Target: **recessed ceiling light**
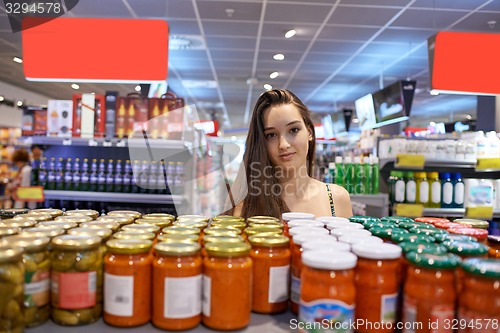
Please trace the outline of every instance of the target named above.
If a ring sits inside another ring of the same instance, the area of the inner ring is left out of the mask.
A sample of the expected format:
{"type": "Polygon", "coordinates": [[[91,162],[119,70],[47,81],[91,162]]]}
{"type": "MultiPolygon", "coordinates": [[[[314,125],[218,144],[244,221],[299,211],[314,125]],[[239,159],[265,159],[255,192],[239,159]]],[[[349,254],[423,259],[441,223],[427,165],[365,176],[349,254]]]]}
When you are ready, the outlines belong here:
{"type": "Polygon", "coordinates": [[[284,58],[285,58],[283,54],[275,54],[273,57],[274,60],[278,60],[279,61],[284,60],[284,58]]]}
{"type": "Polygon", "coordinates": [[[270,74],[270,78],[273,79],[277,78],[279,75],[279,73],[278,72],[274,72],[270,74]]]}
{"type": "Polygon", "coordinates": [[[288,31],[285,34],[285,38],[290,38],[294,36],[296,34],[296,30],[292,29],[288,31]]]}
{"type": "Polygon", "coordinates": [[[4,96],[0,96],[0,102],[1,102],[5,100],[4,96]]]}
{"type": "Polygon", "coordinates": [[[430,91],[430,94],[435,96],[439,95],[439,91],[433,89],[433,90],[430,91]]]}
{"type": "Polygon", "coordinates": [[[273,89],[272,85],[266,83],[266,85],[265,83],[263,87],[265,88],[264,89],[268,90],[272,90],[273,89]]]}
{"type": "Polygon", "coordinates": [[[24,104],[23,103],[22,101],[17,101],[17,106],[20,107],[24,104]]]}
{"type": "Polygon", "coordinates": [[[71,87],[72,88],[76,90],[78,90],[80,88],[78,84],[72,84],[71,87]]]}
{"type": "Polygon", "coordinates": [[[24,61],[22,59],[18,57],[14,57],[13,60],[13,61],[18,63],[22,63],[24,61]]]}
{"type": "Polygon", "coordinates": [[[141,90],[141,86],[140,85],[136,85],[134,89],[136,90],[134,91],[140,92],[141,90]]]}
{"type": "Polygon", "coordinates": [[[465,118],[468,120],[471,120],[472,118],[473,117],[469,114],[467,114],[465,118]]]}
{"type": "Polygon", "coordinates": [[[91,92],[92,95],[95,95],[95,92],[91,92]]]}
{"type": "Polygon", "coordinates": [[[433,127],[437,125],[436,124],[434,121],[430,121],[432,122],[429,122],[429,125],[433,127]]]}
{"type": "Polygon", "coordinates": [[[359,123],[359,119],[357,118],[353,118],[352,121],[354,123],[359,123]]]}

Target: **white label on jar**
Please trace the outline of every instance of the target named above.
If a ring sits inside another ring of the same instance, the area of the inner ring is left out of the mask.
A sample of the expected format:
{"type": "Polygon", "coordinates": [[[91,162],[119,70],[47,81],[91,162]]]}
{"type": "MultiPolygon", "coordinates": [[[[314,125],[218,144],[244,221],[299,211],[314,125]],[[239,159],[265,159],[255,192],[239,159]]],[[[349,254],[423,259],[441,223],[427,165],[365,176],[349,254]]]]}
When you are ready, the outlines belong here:
{"type": "Polygon", "coordinates": [[[394,323],[396,319],[396,311],[397,305],[398,293],[393,294],[382,295],[381,298],[381,311],[380,316],[381,314],[381,322],[388,323],[394,323]]]}
{"type": "Polygon", "coordinates": [[[456,204],[461,205],[464,203],[464,183],[460,182],[459,182],[455,184],[454,194],[455,200],[454,200],[456,204]]]}
{"type": "MultiPolygon", "coordinates": [[[[164,318],[173,318],[177,319],[184,318],[189,318],[200,314],[202,305],[201,306],[202,287],[202,276],[200,275],[191,277],[171,278],[169,277],[165,278],[164,285],[164,318]]],[[[203,281],[205,284],[205,279],[203,281]]]]}
{"type": "Polygon", "coordinates": [[[419,190],[419,197],[420,203],[426,204],[429,200],[429,185],[427,181],[423,181],[420,183],[419,190]]]}
{"type": "Polygon", "coordinates": [[[352,324],[354,321],[354,313],[355,305],[350,305],[339,300],[331,299],[320,299],[309,302],[300,301],[299,315],[298,318],[304,328],[299,331],[311,333],[314,332],[340,332],[353,333],[352,324]],[[323,330],[319,330],[315,328],[318,323],[329,325],[323,330]]]}
{"type": "Polygon", "coordinates": [[[453,195],[453,184],[450,182],[445,182],[443,185],[443,194],[442,192],[443,198],[443,203],[447,204],[451,204],[452,203],[453,195]]]}
{"type": "Polygon", "coordinates": [[[290,271],[290,265],[285,266],[271,267],[270,270],[269,280],[268,301],[270,303],[274,303],[286,301],[288,300],[288,291],[290,271]]]}
{"type": "Polygon", "coordinates": [[[298,304],[300,303],[300,290],[301,282],[300,278],[294,277],[292,273],[291,280],[291,291],[290,300],[295,303],[298,304]]]}
{"type": "Polygon", "coordinates": [[[109,314],[117,316],[121,316],[132,317],[133,313],[133,302],[134,276],[120,276],[107,273],[104,273],[104,311],[109,314]]]}
{"type": "Polygon", "coordinates": [[[402,180],[397,180],[395,184],[395,201],[400,203],[404,202],[405,196],[405,182],[402,180]]]}
{"type": "Polygon", "coordinates": [[[406,198],[407,202],[414,203],[416,200],[416,182],[412,180],[409,180],[406,184],[406,198]]]}
{"type": "Polygon", "coordinates": [[[403,333],[416,333],[415,328],[413,324],[417,322],[417,304],[416,300],[405,294],[403,300],[403,323],[405,323],[403,331],[403,333]],[[410,324],[405,324],[408,323],[410,324]]]}
{"type": "Polygon", "coordinates": [[[438,181],[432,183],[431,188],[432,195],[431,198],[432,203],[440,203],[441,199],[441,186],[440,182],[436,182],[438,181]]]}
{"type": "Polygon", "coordinates": [[[203,274],[202,279],[203,283],[202,294],[202,311],[205,316],[209,317],[211,308],[210,309],[211,303],[211,278],[203,274]]]}

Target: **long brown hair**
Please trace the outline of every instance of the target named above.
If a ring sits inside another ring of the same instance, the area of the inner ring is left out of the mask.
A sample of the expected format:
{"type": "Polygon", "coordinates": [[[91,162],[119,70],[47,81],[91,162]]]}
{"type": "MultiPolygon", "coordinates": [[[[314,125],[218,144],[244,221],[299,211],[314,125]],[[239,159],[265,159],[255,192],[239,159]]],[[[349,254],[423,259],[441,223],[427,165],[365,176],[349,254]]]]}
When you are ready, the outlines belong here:
{"type": "Polygon", "coordinates": [[[262,94],[257,101],[252,112],[243,160],[246,173],[246,179],[248,186],[248,193],[243,201],[242,211],[241,216],[247,218],[253,216],[260,215],[273,216],[281,219],[281,213],[289,211],[289,209],[279,193],[275,193],[274,188],[279,188],[279,182],[273,172],[271,177],[262,170],[275,170],[268,156],[265,144],[266,140],[264,133],[264,115],[265,111],[273,107],[287,104],[291,104],[297,107],[307,128],[313,137],[309,142],[307,157],[307,174],[312,177],[315,158],[315,139],[314,126],[310,115],[310,111],[298,97],[288,90],[271,90],[262,94]]]}

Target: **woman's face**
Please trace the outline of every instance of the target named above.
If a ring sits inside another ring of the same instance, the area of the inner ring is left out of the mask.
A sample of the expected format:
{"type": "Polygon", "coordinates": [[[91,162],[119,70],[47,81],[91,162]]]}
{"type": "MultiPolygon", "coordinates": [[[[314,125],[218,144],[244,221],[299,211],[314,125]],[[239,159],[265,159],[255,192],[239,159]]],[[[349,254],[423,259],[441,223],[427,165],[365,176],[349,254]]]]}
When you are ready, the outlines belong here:
{"type": "Polygon", "coordinates": [[[275,167],[282,167],[284,170],[289,171],[306,165],[309,143],[312,139],[312,135],[306,126],[302,117],[297,107],[292,104],[285,104],[279,106],[273,107],[265,111],[263,115],[264,125],[264,134],[266,141],[266,147],[269,158],[275,167]]]}

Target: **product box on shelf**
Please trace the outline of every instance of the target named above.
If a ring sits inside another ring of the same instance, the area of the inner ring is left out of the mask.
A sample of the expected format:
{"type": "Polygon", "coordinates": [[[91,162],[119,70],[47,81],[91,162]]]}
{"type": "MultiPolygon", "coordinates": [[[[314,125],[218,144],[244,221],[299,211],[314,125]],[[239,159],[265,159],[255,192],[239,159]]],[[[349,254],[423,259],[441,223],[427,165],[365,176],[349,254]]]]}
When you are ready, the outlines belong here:
{"type": "Polygon", "coordinates": [[[105,132],[105,138],[114,138],[116,131],[116,121],[118,97],[118,91],[106,91],[105,100],[105,111],[106,115],[105,132]]]}
{"type": "Polygon", "coordinates": [[[47,136],[67,137],[71,137],[72,133],[73,119],[73,104],[72,100],[49,100],[48,103],[47,128],[47,136]]]}
{"type": "Polygon", "coordinates": [[[22,125],[21,124],[22,132],[22,136],[46,135],[47,131],[47,108],[42,107],[28,106],[30,107],[23,108],[22,125]]]}
{"type": "Polygon", "coordinates": [[[116,120],[116,136],[119,138],[127,137],[135,130],[140,128],[147,130],[146,126],[149,119],[149,102],[147,98],[142,96],[139,94],[129,94],[125,97],[118,97],[116,120]]]}
{"type": "Polygon", "coordinates": [[[75,94],[73,97],[73,136],[87,138],[100,137],[104,137],[104,128],[106,119],[105,108],[105,96],[96,94],[75,94]]]}

